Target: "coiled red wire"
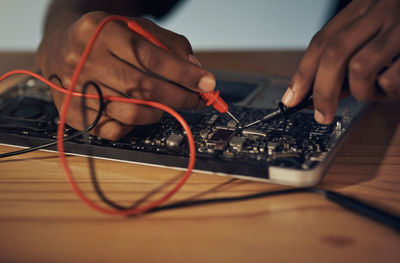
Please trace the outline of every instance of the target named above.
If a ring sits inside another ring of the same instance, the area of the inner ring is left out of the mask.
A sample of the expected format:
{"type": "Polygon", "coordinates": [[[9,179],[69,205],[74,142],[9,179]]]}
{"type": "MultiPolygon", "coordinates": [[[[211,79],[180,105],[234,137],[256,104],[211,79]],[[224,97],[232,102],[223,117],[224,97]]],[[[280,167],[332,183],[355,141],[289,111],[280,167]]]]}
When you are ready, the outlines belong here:
{"type": "Polygon", "coordinates": [[[195,163],[195,145],[193,136],[189,126],[183,118],[174,110],[167,106],[157,102],[122,97],[108,96],[102,97],[106,100],[111,101],[115,101],[123,103],[131,103],[154,107],[162,110],[170,114],[177,119],[182,126],[187,136],[190,154],[187,169],[183,175],[172,189],[159,199],[141,206],[124,210],[114,210],[97,204],[88,198],[79,187],[74,178],[66,157],[65,152],[63,139],[67,113],[71,100],[72,96],[83,97],[90,99],[99,99],[98,94],[83,94],[74,90],[85,63],[98,36],[106,24],[112,21],[123,21],[132,30],[155,45],[164,49],[168,50],[161,42],[150,33],[134,21],[122,16],[112,15],[104,19],[98,26],[92,35],[74,71],[70,85],[67,90],[58,86],[40,75],[28,70],[14,70],[4,74],[0,78],[0,82],[13,75],[22,74],[28,75],[37,79],[43,82],[50,87],[65,94],[64,102],[60,114],[60,118],[57,131],[57,145],[59,156],[61,162],[68,181],[74,191],[83,203],[96,210],[105,214],[114,215],[132,215],[148,211],[158,206],[169,199],[172,196],[182,187],[190,176],[195,163]]]}

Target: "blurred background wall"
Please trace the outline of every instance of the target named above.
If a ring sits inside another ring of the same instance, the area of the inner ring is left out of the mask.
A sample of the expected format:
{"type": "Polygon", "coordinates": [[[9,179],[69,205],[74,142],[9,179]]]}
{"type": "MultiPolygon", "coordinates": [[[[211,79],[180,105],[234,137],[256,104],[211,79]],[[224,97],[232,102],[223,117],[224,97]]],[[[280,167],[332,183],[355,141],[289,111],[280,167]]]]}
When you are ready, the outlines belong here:
{"type": "MultiPolygon", "coordinates": [[[[228,49],[232,50],[245,49],[276,49],[305,48],[313,35],[329,18],[336,3],[334,0],[202,0],[186,0],[174,9],[172,13],[157,23],[171,30],[185,35],[191,42],[195,50],[215,50],[228,49]]],[[[48,0],[0,0],[0,50],[35,50],[40,41],[42,30],[42,24],[48,0]]]]}

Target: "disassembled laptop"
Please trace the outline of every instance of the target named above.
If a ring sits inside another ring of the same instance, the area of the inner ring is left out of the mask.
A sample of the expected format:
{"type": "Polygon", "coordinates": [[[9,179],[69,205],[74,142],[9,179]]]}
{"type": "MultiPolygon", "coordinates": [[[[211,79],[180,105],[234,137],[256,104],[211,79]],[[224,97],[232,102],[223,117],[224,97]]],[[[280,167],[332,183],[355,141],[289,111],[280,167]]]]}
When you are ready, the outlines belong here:
{"type": "MultiPolygon", "coordinates": [[[[279,119],[269,122],[261,122],[247,128],[241,127],[227,115],[218,113],[209,106],[197,111],[179,111],[192,129],[196,147],[196,165],[194,169],[250,179],[302,186],[312,185],[318,183],[329,166],[340,140],[364,107],[351,98],[342,102],[334,122],[329,125],[321,125],[314,122],[312,110],[304,110],[296,113],[285,119],[279,119]]],[[[65,143],[66,152],[81,155],[93,155],[97,157],[131,162],[182,168],[186,166],[189,152],[184,132],[178,122],[166,113],[161,121],[150,125],[138,126],[129,134],[118,141],[109,141],[91,135],[86,142],[81,137],[65,143]]],[[[58,113],[51,100],[49,89],[35,79],[28,79],[0,94],[0,143],[4,144],[31,147],[55,140],[58,117],[58,113]]],[[[226,102],[230,104],[230,111],[242,122],[248,123],[261,118],[273,110],[286,86],[281,83],[275,83],[272,77],[255,74],[216,72],[217,86],[226,102]]],[[[75,129],[67,128],[65,132],[68,136],[76,133],[75,129]]]]}

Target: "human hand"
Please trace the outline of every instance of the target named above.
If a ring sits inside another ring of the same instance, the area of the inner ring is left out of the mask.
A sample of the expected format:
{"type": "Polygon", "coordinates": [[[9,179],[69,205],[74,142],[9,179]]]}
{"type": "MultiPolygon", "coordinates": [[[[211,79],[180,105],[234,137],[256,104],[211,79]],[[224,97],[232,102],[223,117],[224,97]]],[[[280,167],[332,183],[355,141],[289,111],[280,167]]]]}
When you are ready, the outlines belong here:
{"type": "Polygon", "coordinates": [[[295,106],[312,90],[315,110],[314,115],[316,121],[322,124],[328,124],[332,122],[335,115],[344,80],[348,77],[350,92],[358,101],[370,101],[378,99],[384,96],[389,96],[400,98],[400,61],[399,57],[400,51],[400,0],[354,0],[330,21],[313,37],[297,70],[292,79],[289,87],[282,98],[282,102],[289,107],[295,106]]]}
{"type": "MultiPolygon", "coordinates": [[[[99,85],[104,95],[111,96],[127,95],[140,99],[156,101],[175,108],[195,108],[201,106],[202,101],[197,93],[213,91],[215,84],[215,80],[212,74],[204,69],[193,55],[189,42],[182,36],[161,28],[150,21],[142,18],[134,18],[138,23],[157,38],[168,48],[170,52],[164,50],[152,44],[127,28],[124,24],[113,21],[105,26],[94,46],[79,78],[75,91],[81,91],[85,82],[92,81],[99,85]]],[[[74,70],[85,47],[91,35],[97,26],[108,14],[103,12],[91,12],[82,16],[72,24],[66,25],[60,25],[50,32],[45,34],[36,56],[36,63],[47,78],[55,74],[62,83],[56,83],[68,88],[74,70]]],[[[138,105],[116,102],[107,102],[100,121],[91,133],[106,139],[117,140],[132,130],[135,125],[146,124],[158,121],[164,113],[157,109],[138,105]]],[[[86,108],[82,111],[80,98],[73,97],[68,111],[67,122],[71,127],[79,130],[84,129],[83,115],[85,111],[89,123],[95,118],[99,104],[97,100],[90,99],[86,100],[86,108]]],[[[60,112],[64,96],[61,92],[52,90],[53,101],[60,112]]],[[[94,90],[88,89],[85,93],[95,93],[94,90]]]]}

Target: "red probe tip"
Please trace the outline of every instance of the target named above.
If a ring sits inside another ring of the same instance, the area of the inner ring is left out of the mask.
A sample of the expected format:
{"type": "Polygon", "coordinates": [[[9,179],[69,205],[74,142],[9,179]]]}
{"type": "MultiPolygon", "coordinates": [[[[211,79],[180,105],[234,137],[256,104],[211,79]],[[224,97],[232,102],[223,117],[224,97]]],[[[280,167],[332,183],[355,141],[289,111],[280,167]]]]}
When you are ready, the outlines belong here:
{"type": "Polygon", "coordinates": [[[226,113],[228,110],[228,106],[224,100],[219,96],[220,92],[218,89],[217,91],[215,91],[204,93],[200,93],[200,96],[207,102],[206,105],[207,106],[213,106],[218,112],[222,113],[226,113]]]}
{"type": "Polygon", "coordinates": [[[220,95],[220,91],[218,90],[216,91],[204,93],[200,93],[200,95],[205,101],[206,99],[206,106],[213,106],[218,112],[222,113],[226,113],[234,120],[239,124],[240,124],[239,120],[231,113],[228,111],[228,107],[229,108],[227,104],[219,95],[220,95]]]}

